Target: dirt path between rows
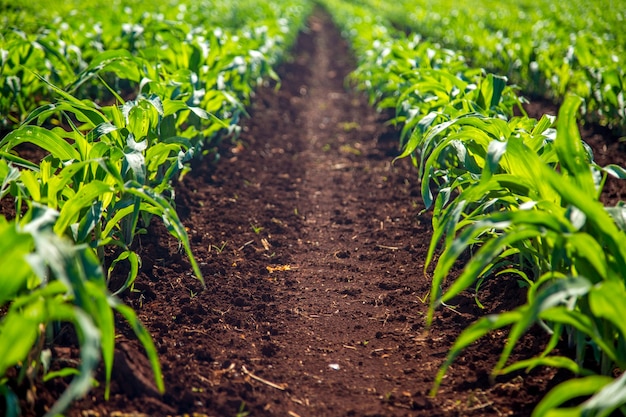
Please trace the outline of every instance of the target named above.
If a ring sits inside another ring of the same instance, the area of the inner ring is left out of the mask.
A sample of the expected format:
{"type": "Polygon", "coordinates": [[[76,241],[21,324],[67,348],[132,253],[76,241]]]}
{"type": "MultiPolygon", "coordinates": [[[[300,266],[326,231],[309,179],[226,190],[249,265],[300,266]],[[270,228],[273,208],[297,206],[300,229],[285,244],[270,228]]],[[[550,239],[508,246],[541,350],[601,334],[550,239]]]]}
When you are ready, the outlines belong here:
{"type": "MultiPolygon", "coordinates": [[[[219,165],[198,164],[178,187],[177,204],[190,233],[194,250],[209,286],[203,292],[176,243],[155,223],[137,245],[144,264],[134,292],[124,299],[136,309],[158,346],[168,392],[159,396],[151,380],[151,372],[140,347],[122,322],[110,402],[103,401],[103,388],[99,386],[69,412],[73,416],[119,415],[123,413],[142,413],[152,416],[198,413],[214,416],[476,416],[529,415],[534,405],[561,376],[548,369],[504,377],[491,384],[488,375],[503,344],[505,334],[495,334],[472,347],[452,367],[437,398],[427,395],[440,364],[458,333],[478,316],[519,302],[522,293],[513,282],[487,285],[479,295],[486,309],[480,311],[469,295],[452,303],[457,308],[438,311],[432,331],[425,333],[424,320],[429,283],[422,270],[430,235],[430,219],[422,211],[415,171],[407,160],[390,163],[397,150],[397,135],[360,95],[346,92],[343,79],[354,67],[347,47],[325,13],[317,10],[298,42],[294,59],[282,66],[280,91],[267,87],[257,93],[239,143],[223,148],[219,165]]],[[[40,399],[26,412],[37,416],[65,384],[57,381],[39,387],[40,399]]],[[[539,332],[524,338],[514,357],[526,357],[539,351],[544,339],[539,332]]],[[[63,354],[68,348],[59,347],[56,354],[63,354]]]]}

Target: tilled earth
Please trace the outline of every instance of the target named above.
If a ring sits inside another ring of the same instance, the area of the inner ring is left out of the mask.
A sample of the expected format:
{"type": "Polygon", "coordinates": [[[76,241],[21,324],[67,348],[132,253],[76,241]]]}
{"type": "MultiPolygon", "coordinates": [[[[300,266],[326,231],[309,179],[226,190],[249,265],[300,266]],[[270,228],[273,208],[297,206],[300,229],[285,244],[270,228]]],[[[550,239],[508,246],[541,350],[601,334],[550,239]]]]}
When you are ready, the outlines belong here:
{"type": "MultiPolygon", "coordinates": [[[[422,271],[431,229],[429,213],[423,211],[415,169],[407,159],[391,163],[397,152],[397,135],[359,94],[347,93],[343,79],[354,67],[348,48],[327,16],[317,10],[299,39],[292,59],[281,68],[282,88],[260,88],[255,98],[239,141],[223,147],[218,165],[201,162],[177,185],[177,207],[186,225],[208,287],[203,290],[175,240],[155,221],[136,244],[143,263],[135,292],[124,296],[153,336],[160,355],[167,391],[162,396],[155,389],[149,364],[129,328],[120,320],[111,399],[105,402],[102,384],[69,411],[70,416],[146,415],[159,416],[197,413],[213,416],[527,416],[547,390],[570,375],[547,369],[509,375],[490,382],[489,376],[507,335],[497,332],[473,345],[453,364],[436,398],[427,396],[438,369],[459,332],[479,316],[520,304],[524,293],[513,280],[486,283],[478,294],[486,309],[478,309],[472,293],[457,299],[450,307],[439,310],[429,331],[423,326],[430,283],[422,271]]],[[[603,135],[589,129],[584,138],[594,146],[598,163],[624,163],[619,144],[604,142],[603,135]]],[[[36,402],[21,401],[26,415],[40,415],[66,384],[57,380],[38,387],[36,402]]],[[[521,341],[513,357],[520,359],[539,353],[547,338],[536,328],[521,341]]],[[[623,185],[610,181],[606,198],[613,202],[624,197],[623,185]]],[[[72,355],[72,348],[57,347],[57,355],[72,355]]],[[[530,112],[545,112],[545,105],[530,112]]]]}

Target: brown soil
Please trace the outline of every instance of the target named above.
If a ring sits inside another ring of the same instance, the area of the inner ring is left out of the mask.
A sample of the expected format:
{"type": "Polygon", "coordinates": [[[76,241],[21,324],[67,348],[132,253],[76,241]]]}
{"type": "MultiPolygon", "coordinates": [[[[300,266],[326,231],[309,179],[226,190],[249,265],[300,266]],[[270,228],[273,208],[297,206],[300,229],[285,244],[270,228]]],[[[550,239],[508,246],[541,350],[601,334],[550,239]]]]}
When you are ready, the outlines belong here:
{"type": "MultiPolygon", "coordinates": [[[[428,333],[423,325],[430,283],[422,271],[430,236],[430,217],[422,212],[415,170],[407,159],[390,163],[397,150],[397,133],[384,125],[385,118],[372,110],[363,97],[345,91],[343,79],[354,66],[345,43],[326,15],[317,11],[296,45],[295,58],[281,67],[282,89],[260,88],[239,142],[223,148],[219,165],[199,163],[177,188],[177,207],[187,225],[194,250],[208,284],[205,291],[190,274],[190,267],[177,244],[156,221],[136,245],[144,264],[134,292],[123,299],[135,308],[154,339],[160,354],[167,391],[163,396],[155,390],[148,362],[132,334],[121,321],[111,399],[104,402],[102,385],[68,411],[70,416],[118,415],[122,413],[143,413],[154,417],[197,412],[212,416],[234,416],[245,411],[254,416],[528,416],[547,390],[568,376],[546,368],[502,377],[490,384],[489,375],[507,335],[499,332],[474,344],[452,366],[437,397],[427,396],[436,373],[458,333],[481,315],[517,305],[525,293],[512,281],[488,282],[478,295],[486,309],[478,309],[471,293],[437,312],[433,326],[428,333]]],[[[26,415],[39,415],[65,384],[59,380],[38,387],[38,400],[30,406],[21,401],[26,415]]],[[[525,358],[540,352],[546,338],[540,330],[526,336],[515,351],[515,358],[525,358]]],[[[616,184],[610,199],[625,197],[616,184]]],[[[616,152],[608,144],[607,153],[615,163],[616,152]]]]}

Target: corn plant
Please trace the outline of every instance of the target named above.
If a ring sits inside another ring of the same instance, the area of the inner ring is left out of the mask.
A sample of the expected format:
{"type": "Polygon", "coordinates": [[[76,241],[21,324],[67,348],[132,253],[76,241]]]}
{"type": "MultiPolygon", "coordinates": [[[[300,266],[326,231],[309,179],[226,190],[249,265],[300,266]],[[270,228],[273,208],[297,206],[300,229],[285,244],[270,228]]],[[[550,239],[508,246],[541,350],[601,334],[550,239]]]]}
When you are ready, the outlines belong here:
{"type": "Polygon", "coordinates": [[[152,365],[157,385],[160,390],[164,389],[157,352],[151,338],[138,320],[133,310],[123,304],[107,291],[104,273],[94,252],[87,245],[76,245],[70,240],[54,233],[53,227],[60,214],[55,210],[33,203],[22,220],[9,222],[0,216],[0,232],[3,252],[0,282],[0,307],[6,307],[7,311],[0,319],[0,389],[6,400],[8,416],[19,416],[19,408],[13,391],[14,385],[31,384],[43,374],[48,378],[74,375],[72,382],[46,415],[53,416],[63,412],[73,400],[85,394],[91,387],[92,379],[101,356],[104,362],[106,378],[106,396],[108,396],[112,368],[115,335],[113,311],[120,313],[129,323],[144,346],[152,365]],[[48,346],[53,324],[62,322],[67,323],[75,329],[78,337],[81,359],[78,369],[67,367],[57,370],[50,369],[48,346]],[[18,373],[17,380],[8,380],[7,372],[14,368],[18,373]]]}

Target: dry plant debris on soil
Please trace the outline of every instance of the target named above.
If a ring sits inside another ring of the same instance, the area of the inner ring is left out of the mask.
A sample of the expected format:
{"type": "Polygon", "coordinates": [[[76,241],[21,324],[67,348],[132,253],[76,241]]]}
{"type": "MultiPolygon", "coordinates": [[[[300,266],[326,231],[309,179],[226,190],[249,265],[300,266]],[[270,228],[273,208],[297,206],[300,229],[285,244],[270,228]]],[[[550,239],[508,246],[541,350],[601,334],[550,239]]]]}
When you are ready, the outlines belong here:
{"type": "MultiPolygon", "coordinates": [[[[478,295],[485,309],[479,310],[471,293],[459,298],[447,308],[439,309],[431,331],[426,333],[423,320],[430,283],[421,271],[430,237],[430,215],[423,215],[415,170],[408,160],[392,161],[397,152],[397,133],[359,95],[346,90],[343,78],[355,67],[347,46],[327,15],[317,10],[299,38],[292,57],[280,70],[282,85],[278,92],[271,86],[258,90],[239,142],[223,147],[218,165],[200,163],[177,187],[177,207],[186,225],[208,286],[204,291],[190,273],[191,269],[176,243],[158,223],[137,243],[143,264],[134,292],[125,295],[155,339],[163,366],[167,392],[161,396],[154,386],[149,364],[135,339],[125,336],[124,323],[120,322],[111,399],[104,402],[102,385],[68,411],[69,416],[141,415],[160,416],[193,413],[214,416],[252,415],[257,416],[527,416],[550,388],[569,376],[547,369],[510,375],[491,382],[488,377],[507,335],[498,332],[472,346],[453,364],[436,398],[427,396],[436,373],[458,333],[479,316],[519,304],[524,292],[513,282],[487,283],[478,295]]],[[[595,150],[598,163],[625,163],[619,145],[606,143],[602,135],[591,130],[582,133],[595,150]]],[[[36,401],[22,400],[27,415],[40,415],[65,384],[56,380],[38,387],[36,401]]],[[[527,335],[515,350],[516,360],[536,354],[546,342],[541,330],[527,335]]],[[[625,197],[617,181],[606,186],[608,201],[625,197]]],[[[56,348],[56,354],[70,359],[75,353],[70,344],[56,348]]],[[[539,114],[552,109],[540,104],[528,110],[539,114]]]]}

